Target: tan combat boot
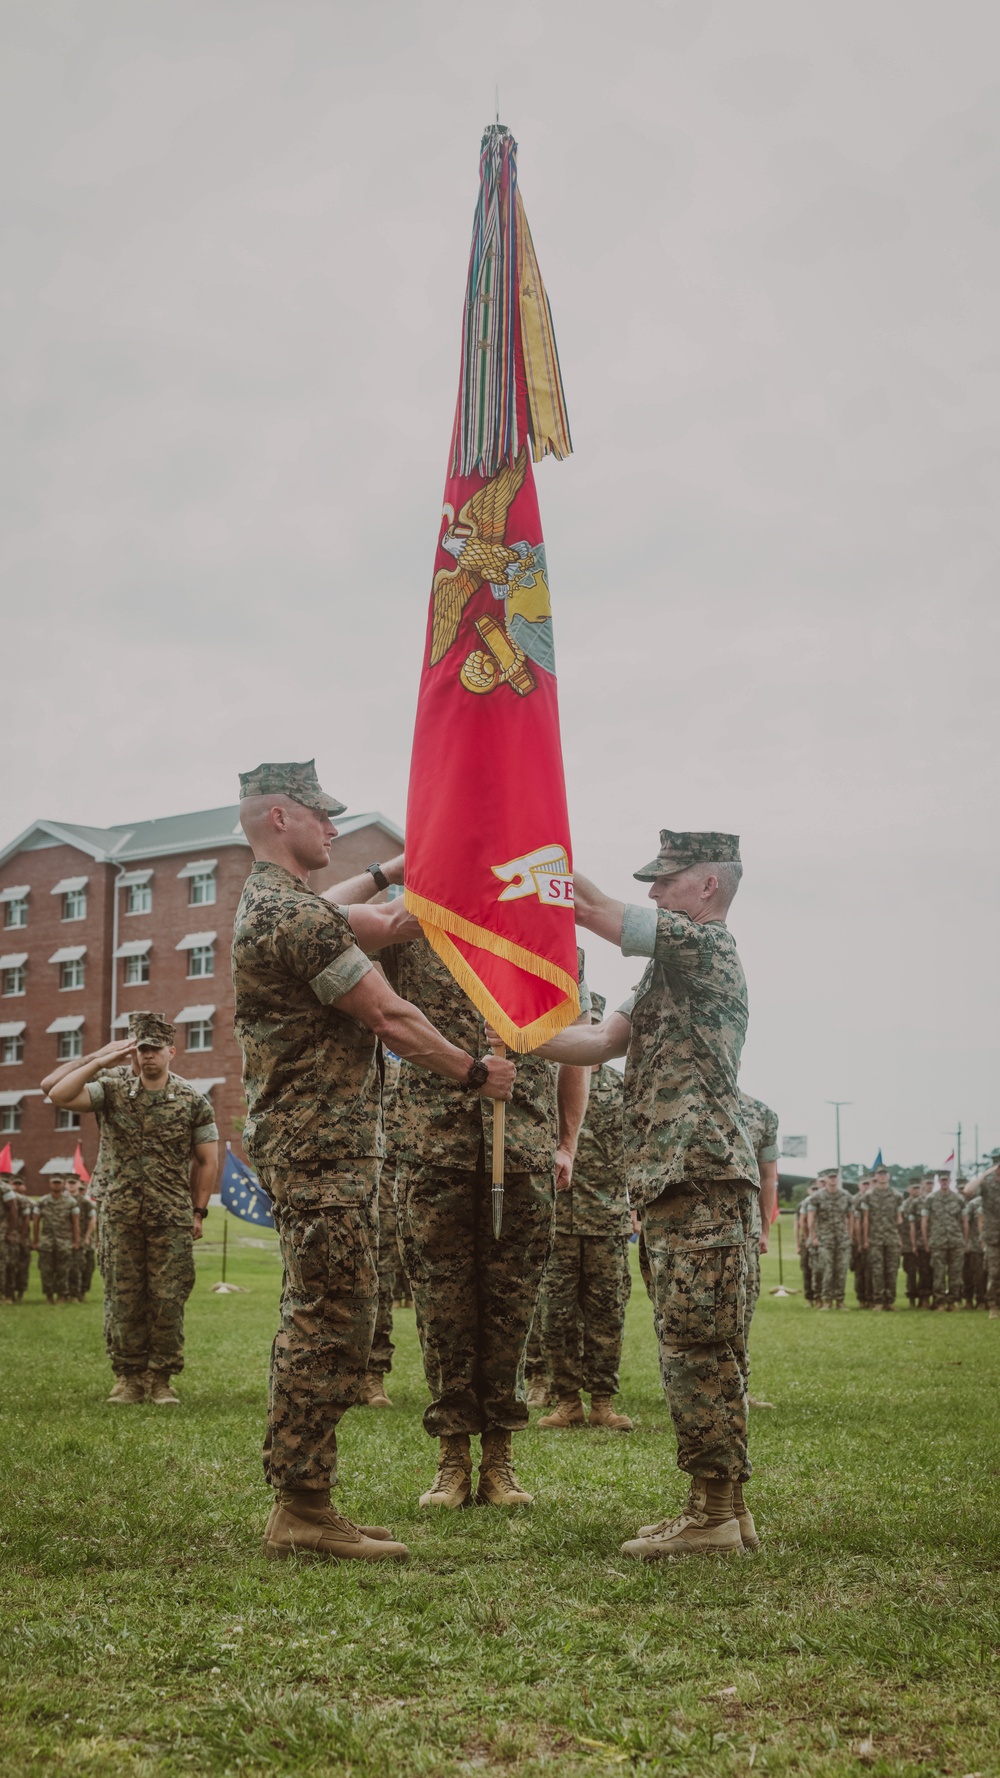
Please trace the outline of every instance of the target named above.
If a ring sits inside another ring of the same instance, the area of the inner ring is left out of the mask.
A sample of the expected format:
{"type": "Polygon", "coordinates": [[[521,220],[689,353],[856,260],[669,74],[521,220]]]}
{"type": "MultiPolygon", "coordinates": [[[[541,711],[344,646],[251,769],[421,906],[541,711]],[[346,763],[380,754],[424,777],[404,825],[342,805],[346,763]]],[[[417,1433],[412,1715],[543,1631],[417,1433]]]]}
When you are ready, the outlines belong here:
{"type": "Polygon", "coordinates": [[[469,1434],[445,1435],[440,1440],[438,1469],[431,1487],[420,1496],[419,1503],[421,1507],[434,1506],[458,1509],[470,1505],[472,1492],[471,1483],[472,1463],[469,1434]]]}
{"type": "Polygon", "coordinates": [[[592,1394],[591,1399],[588,1425],[599,1426],[614,1430],[625,1432],[633,1430],[633,1423],[630,1418],[613,1410],[611,1396],[592,1394]]]}
{"type": "Polygon", "coordinates": [[[752,1515],[746,1506],[743,1494],[743,1483],[733,1482],[733,1511],[739,1525],[742,1542],[746,1550],[754,1551],[760,1548],[760,1542],[752,1515]]]}
{"type": "Polygon", "coordinates": [[[511,1432],[501,1428],[493,1428],[482,1434],[482,1450],[476,1499],[478,1503],[507,1507],[532,1504],[533,1497],[522,1488],[512,1468],[511,1432]]]}
{"type": "Polygon", "coordinates": [[[146,1393],[142,1377],[136,1376],[120,1377],[108,1398],[108,1402],[117,1405],[137,1405],[144,1402],[146,1393]]]}
{"type": "Polygon", "coordinates": [[[281,1560],[297,1556],[320,1560],[408,1560],[409,1551],[404,1544],[367,1535],[363,1529],[334,1511],[329,1502],[329,1490],[280,1489],[266,1527],[263,1542],[263,1553],[268,1560],[281,1560]]]}
{"type": "Polygon", "coordinates": [[[390,1408],[394,1405],[386,1392],[382,1373],[367,1371],[364,1377],[358,1399],[357,1405],[367,1405],[373,1407],[390,1408]]]}
{"type": "Polygon", "coordinates": [[[571,1394],[560,1397],[558,1405],[552,1413],[541,1417],[537,1423],[538,1429],[561,1429],[586,1425],[586,1418],[579,1391],[575,1391],[571,1394]]]}
{"type": "Polygon", "coordinates": [[[550,1405],[550,1395],[547,1383],[544,1376],[535,1376],[527,1383],[526,1398],[526,1405],[530,1408],[543,1408],[550,1405]]]}
{"type": "Polygon", "coordinates": [[[164,1372],[147,1372],[148,1399],[156,1405],[180,1405],[180,1399],[170,1387],[169,1373],[164,1372]]]}
{"type": "Polygon", "coordinates": [[[774,1409],[775,1404],[762,1398],[758,1398],[749,1394],[747,1400],[748,1404],[748,1408],[762,1410],[770,1410],[774,1409]]]}
{"type": "Polygon", "coordinates": [[[635,1539],[621,1545],[621,1554],[644,1559],[670,1559],[701,1553],[744,1554],[744,1546],[739,1522],[733,1511],[733,1484],[693,1476],[687,1502],[681,1513],[674,1518],[641,1528],[635,1539]]]}
{"type": "MultiPolygon", "coordinates": [[[[359,1524],[357,1528],[365,1538],[383,1541],[393,1541],[391,1531],[385,1527],[363,1525],[359,1524]]],[[[277,1493],[274,1504],[271,1509],[264,1533],[264,1544],[269,1541],[272,1526],[281,1510],[277,1493]]],[[[327,1491],[316,1491],[313,1496],[314,1500],[318,1502],[322,1500],[328,1504],[331,1492],[327,1491]]]]}
{"type": "Polygon", "coordinates": [[[1000,1319],[1000,1308],[994,1307],[990,1307],[988,1313],[988,1319],[1000,1319]]]}

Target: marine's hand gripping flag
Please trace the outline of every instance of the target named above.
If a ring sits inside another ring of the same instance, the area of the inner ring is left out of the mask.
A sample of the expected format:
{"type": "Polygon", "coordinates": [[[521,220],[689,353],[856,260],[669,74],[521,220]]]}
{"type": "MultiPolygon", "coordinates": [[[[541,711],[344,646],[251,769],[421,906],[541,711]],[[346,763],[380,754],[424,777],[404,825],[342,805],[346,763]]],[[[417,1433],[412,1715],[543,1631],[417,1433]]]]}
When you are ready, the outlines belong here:
{"type": "Polygon", "coordinates": [[[406,829],[406,900],[436,952],[508,1046],[523,1053],[579,1017],[571,851],[563,772],[547,568],[530,458],[566,457],[571,449],[551,316],[517,187],[516,144],[504,125],[489,126],[482,143],[480,181],[464,314],[461,380],[437,551],[412,757],[406,829]]]}

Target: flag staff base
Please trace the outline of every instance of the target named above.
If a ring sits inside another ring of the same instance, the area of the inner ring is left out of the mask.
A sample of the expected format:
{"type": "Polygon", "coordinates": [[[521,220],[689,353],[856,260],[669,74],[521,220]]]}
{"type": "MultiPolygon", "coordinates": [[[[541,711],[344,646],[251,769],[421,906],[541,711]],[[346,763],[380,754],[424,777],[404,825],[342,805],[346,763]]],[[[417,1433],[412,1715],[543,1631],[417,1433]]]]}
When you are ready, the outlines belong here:
{"type": "MultiPolygon", "coordinates": [[[[499,1240],[502,1231],[504,1180],[505,1119],[506,1103],[502,1100],[493,1100],[492,1184],[492,1222],[494,1238],[499,1240]]],[[[504,1058],[506,1054],[506,1047],[502,1041],[496,1041],[491,1045],[492,1055],[504,1058]]]]}

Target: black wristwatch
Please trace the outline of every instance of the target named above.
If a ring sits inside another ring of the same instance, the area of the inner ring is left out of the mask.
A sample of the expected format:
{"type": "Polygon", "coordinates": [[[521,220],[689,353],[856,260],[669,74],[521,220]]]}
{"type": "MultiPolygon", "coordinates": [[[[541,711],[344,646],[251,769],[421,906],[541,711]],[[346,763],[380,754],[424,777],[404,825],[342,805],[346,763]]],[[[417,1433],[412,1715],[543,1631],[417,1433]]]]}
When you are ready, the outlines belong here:
{"type": "Polygon", "coordinates": [[[193,1206],[193,1214],[205,1218],[209,1213],[209,1207],[207,1206],[203,1207],[193,1206]]]}
{"type": "Polygon", "coordinates": [[[474,1059],[471,1064],[463,1085],[466,1091],[478,1091],[487,1081],[489,1077],[488,1066],[484,1060],[474,1059]]]}
{"type": "Polygon", "coordinates": [[[367,871],[371,874],[379,890],[385,891],[390,887],[388,879],[385,874],[380,863],[376,862],[366,866],[367,871]]]}

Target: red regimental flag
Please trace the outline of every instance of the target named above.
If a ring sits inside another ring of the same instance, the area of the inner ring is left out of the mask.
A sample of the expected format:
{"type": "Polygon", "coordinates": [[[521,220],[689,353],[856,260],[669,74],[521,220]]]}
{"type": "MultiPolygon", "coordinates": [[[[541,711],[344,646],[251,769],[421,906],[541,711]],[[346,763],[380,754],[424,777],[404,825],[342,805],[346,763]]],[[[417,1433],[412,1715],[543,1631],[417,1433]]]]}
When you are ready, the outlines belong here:
{"type": "Polygon", "coordinates": [[[529,1050],[579,1016],[571,849],[561,749],[548,574],[531,462],[550,452],[561,458],[571,449],[551,318],[517,188],[515,142],[501,125],[486,131],[464,319],[462,372],[449,475],[439,532],[411,766],[406,835],[406,899],[431,943],[470,998],[514,1050],[529,1050]]]}
{"type": "Polygon", "coordinates": [[[81,1144],[78,1140],[75,1151],[73,1162],[73,1172],[85,1184],[89,1184],[91,1176],[85,1167],[82,1155],[82,1149],[81,1144]]]}
{"type": "Polygon", "coordinates": [[[11,1144],[8,1141],[0,1151],[0,1173],[12,1173],[13,1167],[11,1144]]]}

